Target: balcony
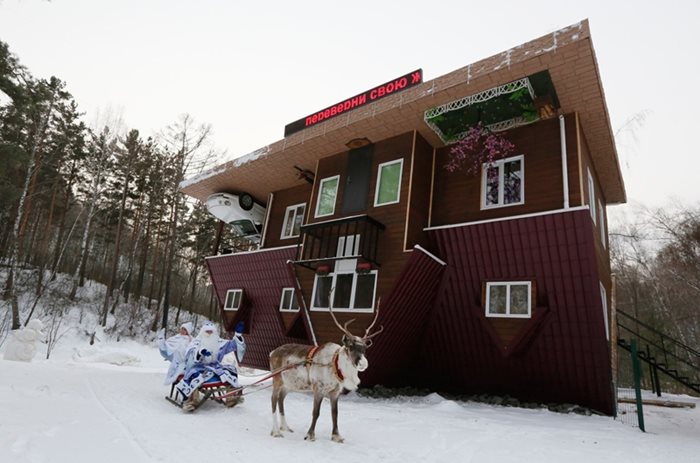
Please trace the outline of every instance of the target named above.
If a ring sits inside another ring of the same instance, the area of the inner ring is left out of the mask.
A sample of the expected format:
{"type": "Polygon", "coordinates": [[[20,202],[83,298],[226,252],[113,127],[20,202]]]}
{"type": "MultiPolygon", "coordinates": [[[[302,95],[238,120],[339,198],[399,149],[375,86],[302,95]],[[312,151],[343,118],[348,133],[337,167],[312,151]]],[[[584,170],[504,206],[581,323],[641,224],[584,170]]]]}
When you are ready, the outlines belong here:
{"type": "Polygon", "coordinates": [[[357,259],[358,264],[368,263],[374,268],[381,266],[377,258],[379,241],[385,225],[366,215],[358,215],[344,218],[308,224],[301,227],[301,234],[296,256],[294,263],[316,271],[320,265],[329,265],[338,260],[357,259]]]}

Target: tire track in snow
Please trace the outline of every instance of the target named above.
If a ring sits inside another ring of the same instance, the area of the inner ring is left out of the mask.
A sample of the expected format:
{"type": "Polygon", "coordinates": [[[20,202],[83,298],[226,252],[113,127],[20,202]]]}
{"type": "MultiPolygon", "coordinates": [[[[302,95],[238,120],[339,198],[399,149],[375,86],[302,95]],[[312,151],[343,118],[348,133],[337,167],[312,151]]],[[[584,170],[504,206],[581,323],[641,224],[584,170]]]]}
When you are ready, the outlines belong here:
{"type": "Polygon", "coordinates": [[[89,377],[87,377],[86,381],[89,390],[94,400],[99,406],[105,415],[121,429],[123,434],[126,435],[128,441],[137,454],[139,454],[144,462],[160,461],[151,456],[148,452],[138,441],[136,437],[123,422],[104,405],[97,395],[89,377]]]}

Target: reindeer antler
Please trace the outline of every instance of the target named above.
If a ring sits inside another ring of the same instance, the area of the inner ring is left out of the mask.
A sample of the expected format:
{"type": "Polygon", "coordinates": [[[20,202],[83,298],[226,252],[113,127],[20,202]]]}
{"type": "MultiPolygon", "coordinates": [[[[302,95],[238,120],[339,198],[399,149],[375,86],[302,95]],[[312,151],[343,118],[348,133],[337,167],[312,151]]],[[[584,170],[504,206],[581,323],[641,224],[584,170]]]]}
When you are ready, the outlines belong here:
{"type": "Polygon", "coordinates": [[[380,326],[380,329],[371,335],[369,334],[371,330],[375,324],[378,318],[379,311],[381,302],[381,297],[379,297],[377,303],[377,308],[375,312],[375,316],[372,322],[366,330],[365,334],[362,339],[365,341],[371,340],[370,339],[383,331],[383,326],[380,326]]]}
{"type": "Polygon", "coordinates": [[[352,337],[354,336],[347,327],[351,323],[356,319],[351,319],[344,324],[346,325],[341,326],[334,314],[332,307],[333,303],[334,287],[330,289],[329,300],[329,311],[334,322],[339,329],[344,332],[347,336],[352,337]]]}

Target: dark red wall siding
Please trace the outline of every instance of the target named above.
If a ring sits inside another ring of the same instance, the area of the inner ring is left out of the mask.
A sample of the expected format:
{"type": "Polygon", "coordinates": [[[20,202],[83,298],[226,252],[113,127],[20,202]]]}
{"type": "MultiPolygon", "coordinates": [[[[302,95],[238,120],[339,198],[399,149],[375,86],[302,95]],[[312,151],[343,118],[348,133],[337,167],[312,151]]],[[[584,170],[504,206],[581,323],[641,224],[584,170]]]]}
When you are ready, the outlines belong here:
{"type": "Polygon", "coordinates": [[[613,409],[608,343],[605,336],[592,223],[587,209],[570,212],[435,230],[430,232],[439,257],[448,262],[423,346],[415,349],[419,356],[418,363],[425,385],[448,391],[503,393],[533,401],[578,403],[611,414],[613,409]],[[482,285],[485,280],[535,280],[537,291],[533,320],[522,327],[524,337],[513,352],[505,351],[493,328],[493,319],[485,317],[482,302],[482,285]]]}
{"type": "MultiPolygon", "coordinates": [[[[419,385],[438,390],[466,393],[499,393],[539,402],[572,402],[613,414],[610,360],[601,307],[594,229],[587,209],[575,211],[433,230],[429,234],[437,254],[448,266],[442,265],[422,251],[414,249],[389,294],[382,301],[378,324],[385,327],[368,352],[370,368],[360,376],[364,385],[419,385]],[[534,280],[536,288],[532,319],[509,327],[518,331],[505,340],[499,335],[498,320],[485,317],[481,289],[486,280],[510,280],[534,280]]],[[[244,364],[267,369],[269,352],[281,344],[294,342],[310,344],[309,339],[289,337],[278,307],[282,288],[294,286],[287,261],[295,257],[296,247],[216,257],[207,260],[219,301],[223,302],[227,289],[244,288],[244,304],[239,312],[224,312],[224,323],[229,331],[242,317],[250,325],[247,340],[249,348],[244,364]]]]}
{"type": "Polygon", "coordinates": [[[367,386],[377,384],[390,385],[403,384],[409,381],[406,377],[412,377],[417,373],[408,368],[416,354],[416,348],[421,344],[424,333],[433,309],[433,303],[439,283],[445,267],[422,251],[415,249],[388,296],[381,301],[380,311],[375,327],[384,326],[384,331],[371,340],[374,342],[367,355],[370,366],[360,377],[363,385],[367,386]]]}
{"type": "Polygon", "coordinates": [[[230,332],[243,315],[249,325],[245,336],[248,348],[243,364],[253,367],[265,369],[269,369],[269,352],[280,345],[291,342],[300,343],[310,343],[307,339],[292,338],[285,335],[286,330],[279,309],[282,288],[295,286],[286,262],[296,256],[296,246],[266,251],[235,254],[207,259],[210,274],[221,307],[228,289],[240,288],[244,290],[244,304],[238,312],[222,312],[226,329],[230,332]]]}

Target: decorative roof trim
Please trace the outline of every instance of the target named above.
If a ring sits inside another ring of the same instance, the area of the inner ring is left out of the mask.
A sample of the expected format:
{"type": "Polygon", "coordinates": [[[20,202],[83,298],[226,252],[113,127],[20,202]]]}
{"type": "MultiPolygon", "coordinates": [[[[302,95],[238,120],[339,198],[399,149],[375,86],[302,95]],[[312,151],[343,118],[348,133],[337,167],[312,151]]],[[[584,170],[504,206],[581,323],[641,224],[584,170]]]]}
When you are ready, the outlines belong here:
{"type": "Polygon", "coordinates": [[[488,223],[515,220],[540,216],[542,216],[572,212],[589,209],[589,205],[584,205],[565,209],[553,210],[535,213],[525,214],[515,216],[501,217],[499,218],[454,224],[443,225],[431,227],[427,227],[422,230],[429,231],[477,225],[488,223]]]}

